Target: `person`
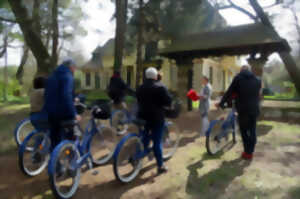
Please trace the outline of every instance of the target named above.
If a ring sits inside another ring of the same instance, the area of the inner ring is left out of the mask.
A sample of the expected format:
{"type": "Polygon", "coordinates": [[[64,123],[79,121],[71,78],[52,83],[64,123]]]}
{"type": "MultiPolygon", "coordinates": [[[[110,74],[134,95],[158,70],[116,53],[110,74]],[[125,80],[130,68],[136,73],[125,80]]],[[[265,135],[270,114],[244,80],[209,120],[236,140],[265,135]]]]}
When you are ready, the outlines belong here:
{"type": "Polygon", "coordinates": [[[46,78],[42,77],[35,77],[33,81],[33,89],[30,94],[30,119],[32,124],[36,130],[40,131],[44,129],[44,128],[42,125],[48,122],[48,119],[47,114],[44,110],[43,108],[44,104],[44,95],[46,80],[46,78]]]}
{"type": "Polygon", "coordinates": [[[199,106],[199,110],[201,115],[202,121],[202,132],[201,130],[202,135],[205,135],[205,133],[208,128],[209,124],[208,113],[210,108],[210,104],[212,92],[212,88],[210,84],[209,85],[209,81],[208,77],[204,76],[203,75],[202,81],[203,87],[198,95],[198,97],[200,101],[199,106]]]}
{"type": "Polygon", "coordinates": [[[77,114],[74,104],[74,80],[73,75],[76,66],[75,62],[71,59],[65,59],[62,64],[58,66],[50,76],[47,82],[45,93],[45,105],[44,107],[48,115],[48,119],[50,126],[50,137],[52,146],[52,150],[63,138],[70,139],[73,137],[73,132],[65,132],[61,127],[61,123],[65,121],[69,121],[74,120],[80,121],[81,119],[80,115],[77,114]]]}
{"type": "Polygon", "coordinates": [[[134,93],[134,91],[121,79],[119,71],[115,71],[112,77],[111,76],[110,82],[108,88],[108,93],[109,97],[113,100],[114,105],[118,108],[124,109],[126,106],[123,102],[124,98],[127,93],[134,93]]]}
{"type": "Polygon", "coordinates": [[[240,73],[236,76],[228,89],[224,95],[221,101],[217,106],[223,108],[225,103],[231,98],[234,93],[236,94],[235,104],[238,114],[238,121],[241,133],[243,143],[244,151],[241,158],[250,160],[253,158],[253,154],[255,150],[255,146],[257,141],[256,134],[256,126],[257,118],[260,112],[259,108],[260,96],[261,84],[261,80],[256,77],[250,70],[250,66],[244,65],[241,69],[240,73]]]}
{"type": "Polygon", "coordinates": [[[154,157],[155,156],[158,168],[158,174],[162,173],[167,172],[167,169],[163,162],[162,153],[162,141],[164,126],[165,119],[164,112],[164,107],[170,106],[172,101],[171,97],[167,89],[158,82],[157,83],[158,71],[153,67],[149,67],[145,72],[145,76],[146,78],[144,82],[137,90],[136,94],[139,108],[138,113],[138,117],[146,121],[145,130],[145,135],[143,139],[144,147],[147,149],[151,138],[153,142],[154,157]]]}

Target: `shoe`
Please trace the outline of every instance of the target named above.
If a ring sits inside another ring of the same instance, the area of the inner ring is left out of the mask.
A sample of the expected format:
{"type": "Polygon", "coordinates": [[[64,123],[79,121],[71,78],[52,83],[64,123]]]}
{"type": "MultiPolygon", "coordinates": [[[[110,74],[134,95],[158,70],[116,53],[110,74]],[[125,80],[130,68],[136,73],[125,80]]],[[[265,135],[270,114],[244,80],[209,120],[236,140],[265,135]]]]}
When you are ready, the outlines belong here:
{"type": "Polygon", "coordinates": [[[167,167],[163,165],[164,166],[159,167],[157,172],[158,174],[159,175],[167,172],[168,171],[167,167]]]}
{"type": "Polygon", "coordinates": [[[245,152],[242,153],[242,158],[246,160],[252,160],[253,158],[253,154],[249,154],[245,152]]]}

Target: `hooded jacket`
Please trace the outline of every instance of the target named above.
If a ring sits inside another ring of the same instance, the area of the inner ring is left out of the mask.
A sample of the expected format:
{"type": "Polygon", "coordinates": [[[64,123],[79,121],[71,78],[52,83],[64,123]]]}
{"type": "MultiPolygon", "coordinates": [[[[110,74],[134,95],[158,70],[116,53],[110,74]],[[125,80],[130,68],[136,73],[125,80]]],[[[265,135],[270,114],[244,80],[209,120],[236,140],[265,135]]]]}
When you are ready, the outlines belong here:
{"type": "Polygon", "coordinates": [[[235,93],[237,94],[237,97],[235,102],[238,113],[242,115],[247,114],[255,115],[258,116],[260,111],[259,110],[260,93],[261,87],[261,80],[256,77],[253,73],[247,70],[242,70],[234,79],[230,86],[224,95],[220,103],[220,107],[224,108],[224,104],[230,100],[232,95],[235,93]]]}
{"type": "Polygon", "coordinates": [[[45,91],[45,103],[44,108],[48,114],[49,118],[55,118],[55,120],[68,120],[75,119],[76,113],[74,102],[74,82],[73,75],[70,69],[63,65],[59,65],[54,71],[48,79],[45,91]]]}

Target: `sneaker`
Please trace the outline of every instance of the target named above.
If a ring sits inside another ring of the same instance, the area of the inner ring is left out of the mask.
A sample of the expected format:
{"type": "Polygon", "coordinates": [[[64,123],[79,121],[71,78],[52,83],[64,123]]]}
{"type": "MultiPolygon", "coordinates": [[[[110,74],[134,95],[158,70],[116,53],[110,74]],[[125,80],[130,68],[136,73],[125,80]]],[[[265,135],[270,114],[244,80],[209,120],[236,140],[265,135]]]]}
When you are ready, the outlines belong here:
{"type": "Polygon", "coordinates": [[[242,153],[242,158],[246,160],[252,160],[253,158],[253,154],[249,154],[245,152],[242,153]]]}
{"type": "Polygon", "coordinates": [[[167,167],[163,165],[164,166],[159,167],[157,172],[158,174],[159,175],[167,172],[168,171],[167,167]]]}

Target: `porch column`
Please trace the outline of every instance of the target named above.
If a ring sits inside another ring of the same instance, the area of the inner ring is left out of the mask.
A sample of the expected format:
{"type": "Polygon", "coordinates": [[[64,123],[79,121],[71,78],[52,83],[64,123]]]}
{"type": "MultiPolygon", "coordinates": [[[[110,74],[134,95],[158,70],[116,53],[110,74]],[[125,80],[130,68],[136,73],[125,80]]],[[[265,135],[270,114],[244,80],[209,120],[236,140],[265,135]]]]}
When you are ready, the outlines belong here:
{"type": "Polygon", "coordinates": [[[193,65],[192,61],[189,62],[185,60],[185,62],[178,62],[177,60],[178,74],[177,72],[178,77],[177,86],[177,92],[178,96],[184,103],[188,109],[189,110],[193,109],[192,108],[192,105],[191,100],[188,99],[186,95],[189,89],[192,88],[192,81],[193,65]]]}

